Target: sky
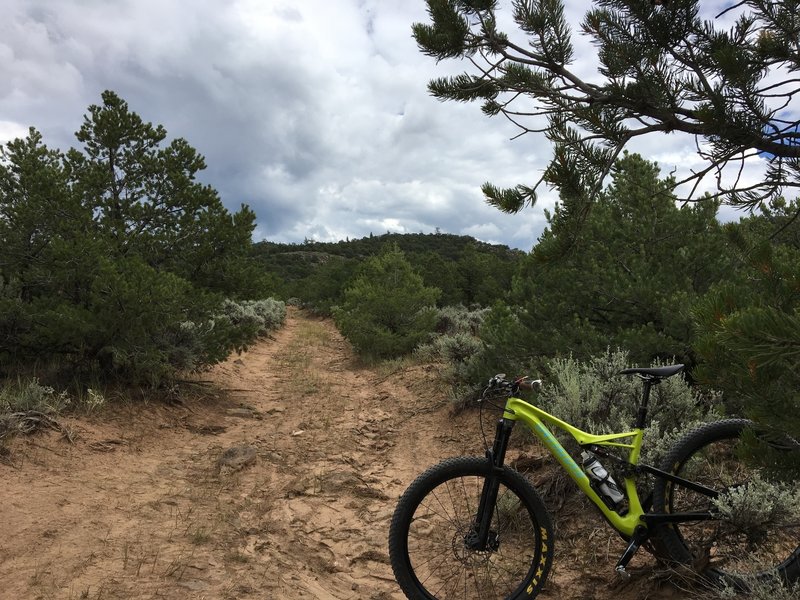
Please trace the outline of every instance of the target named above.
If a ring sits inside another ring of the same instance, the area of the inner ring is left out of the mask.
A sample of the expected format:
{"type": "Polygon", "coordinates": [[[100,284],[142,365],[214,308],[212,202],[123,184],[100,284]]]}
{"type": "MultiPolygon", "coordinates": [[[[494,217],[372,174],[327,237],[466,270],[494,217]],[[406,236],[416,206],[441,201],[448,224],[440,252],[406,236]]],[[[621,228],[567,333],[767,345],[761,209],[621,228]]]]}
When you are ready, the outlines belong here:
{"type": "MultiPolygon", "coordinates": [[[[224,204],[232,211],[247,203],[258,215],[254,239],[278,242],[331,241],[387,233],[454,233],[530,251],[546,224],[544,210],[552,208],[558,194],[544,189],[536,206],[510,216],[486,205],[479,187],[487,181],[503,187],[537,182],[550,157],[550,145],[543,136],[521,136],[506,120],[484,117],[478,104],[441,103],[426,93],[429,79],[463,71],[466,65],[436,61],[421,54],[411,36],[411,23],[428,20],[424,1],[415,0],[3,0],[0,27],[0,143],[25,135],[31,125],[41,131],[48,146],[64,150],[79,145],[74,136],[90,104],[100,104],[102,90],[115,90],[144,120],[165,126],[169,139],[182,136],[206,158],[207,169],[198,177],[218,190],[224,204]]],[[[662,135],[639,141],[630,148],[659,163],[664,172],[699,166],[692,138],[662,135]]],[[[594,50],[587,40],[576,36],[577,72],[592,76],[594,50]]],[[[566,0],[568,19],[576,25],[588,5],[581,0],[566,0]]]]}

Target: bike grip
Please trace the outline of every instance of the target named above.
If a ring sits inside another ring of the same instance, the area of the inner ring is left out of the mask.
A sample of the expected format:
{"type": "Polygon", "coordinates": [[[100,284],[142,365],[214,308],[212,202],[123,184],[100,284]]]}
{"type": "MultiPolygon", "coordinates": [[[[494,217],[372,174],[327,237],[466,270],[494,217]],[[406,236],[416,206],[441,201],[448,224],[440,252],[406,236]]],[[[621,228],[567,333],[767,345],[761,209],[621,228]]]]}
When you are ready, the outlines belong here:
{"type": "Polygon", "coordinates": [[[516,382],[519,388],[520,389],[528,391],[539,391],[542,386],[542,382],[540,379],[532,380],[526,377],[521,377],[516,382]]]}

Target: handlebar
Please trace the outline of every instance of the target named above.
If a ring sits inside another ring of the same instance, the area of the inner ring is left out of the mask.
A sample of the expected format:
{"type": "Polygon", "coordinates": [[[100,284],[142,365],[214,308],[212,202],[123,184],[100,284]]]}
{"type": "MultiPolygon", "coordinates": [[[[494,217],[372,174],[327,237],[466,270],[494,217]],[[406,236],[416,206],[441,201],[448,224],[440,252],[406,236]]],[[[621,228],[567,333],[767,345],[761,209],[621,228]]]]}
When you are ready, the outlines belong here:
{"type": "Polygon", "coordinates": [[[505,374],[497,374],[489,380],[486,390],[501,391],[511,395],[520,390],[531,391],[540,391],[543,382],[539,379],[532,379],[528,376],[524,376],[517,378],[512,381],[507,380],[505,374]]]}

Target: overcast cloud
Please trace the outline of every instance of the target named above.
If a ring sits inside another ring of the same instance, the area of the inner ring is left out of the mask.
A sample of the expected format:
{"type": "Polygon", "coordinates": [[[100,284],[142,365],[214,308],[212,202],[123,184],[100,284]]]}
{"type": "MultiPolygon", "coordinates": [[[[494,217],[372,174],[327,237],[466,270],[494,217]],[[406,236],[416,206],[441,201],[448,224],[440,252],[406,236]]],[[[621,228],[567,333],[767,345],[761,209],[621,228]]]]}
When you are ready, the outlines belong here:
{"type": "MultiPolygon", "coordinates": [[[[516,131],[503,120],[483,117],[478,105],[443,104],[426,95],[428,79],[461,70],[458,64],[438,64],[419,52],[410,34],[411,23],[427,19],[424,0],[27,0],[4,0],[0,32],[0,142],[25,135],[30,125],[40,130],[49,146],[64,149],[77,144],[74,136],[89,105],[99,103],[102,90],[115,90],[143,119],[166,126],[170,138],[183,137],[206,157],[208,167],[201,178],[215,187],[231,210],[246,202],[258,215],[255,239],[298,243],[306,238],[329,241],[387,232],[432,232],[437,229],[530,250],[545,225],[543,209],[552,207],[557,195],[546,190],[537,206],[518,215],[505,215],[485,204],[479,186],[486,180],[502,186],[536,182],[551,155],[546,139],[530,135],[511,141],[516,131]]],[[[631,148],[660,163],[665,171],[688,168],[696,158],[691,138],[659,135],[631,148]]],[[[586,40],[577,40],[582,63],[575,68],[590,73],[593,50],[586,40]]],[[[579,0],[567,0],[568,12],[577,24],[588,3],[579,0]]]]}

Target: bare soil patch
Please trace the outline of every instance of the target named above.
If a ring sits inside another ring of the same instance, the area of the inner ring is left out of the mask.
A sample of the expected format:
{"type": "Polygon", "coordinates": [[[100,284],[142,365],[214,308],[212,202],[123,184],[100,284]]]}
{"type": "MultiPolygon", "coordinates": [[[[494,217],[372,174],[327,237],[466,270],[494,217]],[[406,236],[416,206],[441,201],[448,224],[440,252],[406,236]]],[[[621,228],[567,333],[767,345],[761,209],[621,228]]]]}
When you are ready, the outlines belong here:
{"type": "MultiPolygon", "coordinates": [[[[158,599],[293,598],[402,600],[393,578],[386,548],[390,518],[398,496],[423,469],[448,456],[484,452],[476,415],[468,412],[451,419],[448,401],[432,370],[417,366],[385,372],[362,367],[331,322],[290,310],[285,328],[203,376],[198,397],[170,404],[115,405],[96,415],[63,420],[75,437],[71,444],[54,431],[14,440],[0,465],[3,484],[0,517],[0,599],[158,599]]],[[[585,519],[580,506],[566,508],[553,573],[544,598],[678,598],[684,595],[656,580],[646,556],[636,557],[642,575],[623,585],[616,581],[611,567],[625,546],[598,518],[585,519]]],[[[559,493],[551,493],[550,501],[557,504],[559,493]]]]}

